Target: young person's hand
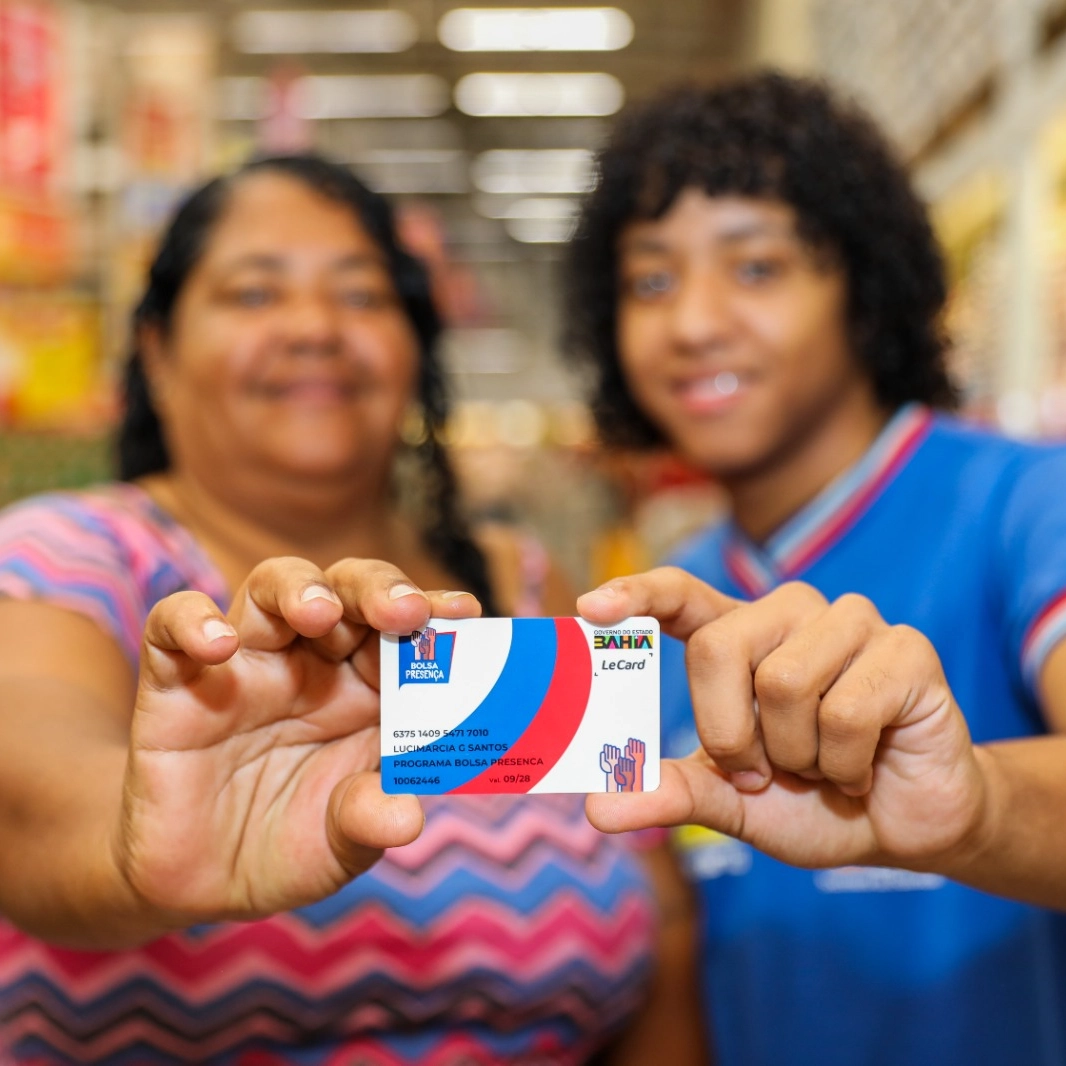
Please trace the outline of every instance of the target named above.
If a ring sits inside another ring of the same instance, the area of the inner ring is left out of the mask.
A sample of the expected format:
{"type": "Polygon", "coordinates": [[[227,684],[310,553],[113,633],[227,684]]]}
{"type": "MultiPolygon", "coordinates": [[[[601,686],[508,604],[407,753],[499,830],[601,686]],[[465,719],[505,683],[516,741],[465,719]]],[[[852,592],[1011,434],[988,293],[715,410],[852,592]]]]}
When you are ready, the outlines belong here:
{"type": "Polygon", "coordinates": [[[736,837],[785,862],[811,867],[880,863],[927,868],[951,866],[952,858],[975,846],[986,803],[986,783],[980,761],[931,643],[913,628],[888,625],[867,599],[848,595],[831,604],[809,585],[789,584],[750,604],[729,598],[680,570],[666,568],[615,581],[578,599],[581,615],[599,625],[612,625],[631,615],[655,615],[666,633],[685,642],[688,676],[701,749],[684,759],[664,761],[658,791],[589,795],[586,809],[593,824],[607,832],[694,822],[736,837]]]}
{"type": "Polygon", "coordinates": [[[379,784],[379,632],[406,634],[424,625],[431,614],[458,619],[480,613],[473,596],[419,592],[394,566],[376,561],[346,560],[323,572],[303,559],[273,559],[257,567],[237,595],[227,618],[207,597],[191,591],[170,596],[153,608],[146,626],[120,818],[112,848],[121,875],[144,905],[166,924],[257,917],[323,899],[375,862],[383,848],[409,843],[422,831],[423,814],[414,796],[384,796],[379,784]]]}

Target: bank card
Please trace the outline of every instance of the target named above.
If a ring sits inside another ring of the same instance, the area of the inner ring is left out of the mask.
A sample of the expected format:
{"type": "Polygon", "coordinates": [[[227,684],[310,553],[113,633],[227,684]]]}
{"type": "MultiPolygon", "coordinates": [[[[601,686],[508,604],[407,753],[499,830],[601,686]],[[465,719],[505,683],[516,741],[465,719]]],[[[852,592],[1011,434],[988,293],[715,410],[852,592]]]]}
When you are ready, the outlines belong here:
{"type": "Polygon", "coordinates": [[[381,704],[382,786],[386,793],[444,794],[525,793],[577,793],[654,790],[659,786],[660,629],[653,617],[633,617],[613,627],[596,626],[578,618],[510,618],[431,620],[423,630],[404,636],[381,636],[381,704]]]}

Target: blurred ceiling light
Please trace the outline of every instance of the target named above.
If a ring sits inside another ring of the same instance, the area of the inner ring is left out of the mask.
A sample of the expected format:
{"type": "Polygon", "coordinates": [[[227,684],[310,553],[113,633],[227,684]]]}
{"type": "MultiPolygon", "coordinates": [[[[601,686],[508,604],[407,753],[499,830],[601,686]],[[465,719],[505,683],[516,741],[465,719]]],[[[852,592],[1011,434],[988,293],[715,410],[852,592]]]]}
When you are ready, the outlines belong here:
{"type": "Polygon", "coordinates": [[[574,219],[578,212],[578,204],[576,200],[561,198],[524,198],[511,204],[504,218],[512,219],[527,218],[538,219],[574,219]]]}
{"type": "MultiPolygon", "coordinates": [[[[443,113],[449,106],[448,85],[443,79],[429,74],[408,75],[359,75],[309,76],[298,79],[296,86],[296,109],[301,118],[324,119],[431,117],[443,113]]],[[[256,121],[268,116],[270,105],[270,85],[267,79],[256,77],[225,77],[219,82],[219,113],[224,120],[256,121]]]]}
{"type": "Polygon", "coordinates": [[[498,149],[481,153],[473,164],[472,175],[475,186],[485,193],[521,195],[544,193],[567,194],[583,193],[591,187],[593,176],[593,153],[586,149],[544,149],[518,150],[498,149]]]}
{"type": "Polygon", "coordinates": [[[454,95],[456,105],[460,111],[475,117],[506,116],[599,116],[614,114],[623,104],[624,92],[621,83],[614,76],[604,73],[542,73],[524,74],[483,72],[466,75],[456,85],[454,95]]]}
{"type": "Polygon", "coordinates": [[[310,119],[389,117],[430,117],[443,113],[449,106],[448,85],[442,78],[428,74],[408,75],[357,75],[309,76],[301,79],[301,90],[306,93],[303,103],[303,117],[310,119]]]}
{"type": "Polygon", "coordinates": [[[489,194],[478,194],[472,197],[471,203],[477,213],[488,219],[503,219],[507,217],[513,199],[508,197],[489,194]]]}
{"type": "Polygon", "coordinates": [[[477,212],[487,218],[500,219],[530,217],[573,218],[578,210],[578,204],[575,200],[563,197],[525,197],[518,199],[492,195],[481,195],[474,198],[473,205],[477,212]]]}
{"type": "Polygon", "coordinates": [[[572,235],[576,220],[572,218],[513,218],[505,220],[505,229],[512,238],[522,243],[565,243],[572,235]]]}
{"type": "Polygon", "coordinates": [[[418,23],[408,12],[391,10],[332,10],[317,11],[273,10],[247,11],[236,16],[232,28],[232,39],[237,50],[244,53],[269,54],[342,53],[392,53],[404,51],[414,44],[418,37],[418,23]]]}
{"type": "Polygon", "coordinates": [[[550,8],[501,8],[493,9],[459,8],[446,13],[438,25],[438,37],[442,44],[455,51],[609,51],[624,48],[633,39],[633,22],[625,12],[615,7],[550,8]]]}
{"type": "Polygon", "coordinates": [[[463,151],[426,149],[413,150],[397,149],[382,149],[361,151],[353,156],[352,163],[361,177],[379,192],[393,194],[446,194],[465,193],[468,188],[466,155],[463,151]]]}

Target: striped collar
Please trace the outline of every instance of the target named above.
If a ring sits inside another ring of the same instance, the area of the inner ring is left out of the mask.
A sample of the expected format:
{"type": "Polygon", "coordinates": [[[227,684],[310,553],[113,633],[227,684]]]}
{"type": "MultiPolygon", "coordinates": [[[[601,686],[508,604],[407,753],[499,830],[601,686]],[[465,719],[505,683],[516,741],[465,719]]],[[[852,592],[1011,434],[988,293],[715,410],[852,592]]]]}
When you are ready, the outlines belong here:
{"type": "Polygon", "coordinates": [[[762,595],[781,582],[792,579],[838,542],[869,508],[905,465],[928,434],[933,420],[932,412],[920,404],[909,404],[897,411],[862,458],[839,476],[773,533],[762,545],[756,545],[734,524],[730,523],[726,537],[725,563],[734,581],[751,597],[762,595]]]}

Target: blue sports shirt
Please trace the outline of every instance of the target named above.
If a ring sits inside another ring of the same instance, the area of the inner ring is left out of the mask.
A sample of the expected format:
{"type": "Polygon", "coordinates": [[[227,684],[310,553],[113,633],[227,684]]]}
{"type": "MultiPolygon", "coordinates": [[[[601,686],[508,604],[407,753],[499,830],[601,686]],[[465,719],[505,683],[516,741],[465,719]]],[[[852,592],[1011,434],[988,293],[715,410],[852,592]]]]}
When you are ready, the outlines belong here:
{"type": "MultiPolygon", "coordinates": [[[[675,841],[701,898],[704,996],[722,1066],[780,1066],[787,1063],[827,1066],[1001,1066],[1066,1064],[1066,916],[984,894],[933,875],[857,867],[815,871],[793,869],[707,829],[675,830],[675,841]]],[[[1066,635],[1066,448],[1014,442],[913,405],[898,411],[866,455],[761,545],[754,545],[731,523],[711,529],[687,545],[672,562],[729,594],[751,599],[792,578],[811,583],[831,599],[855,591],[871,599],[888,623],[913,625],[932,639],[976,742],[1045,732],[1034,685],[1046,656],[1066,635]]],[[[680,643],[665,640],[663,667],[664,755],[680,757],[697,747],[680,643]]]]}

